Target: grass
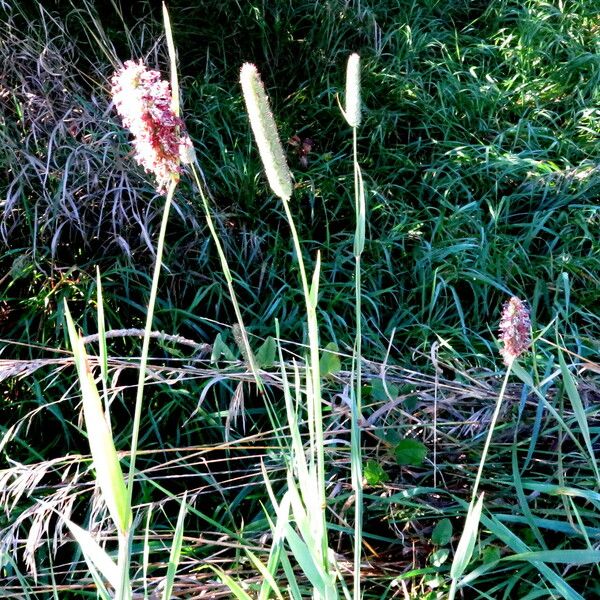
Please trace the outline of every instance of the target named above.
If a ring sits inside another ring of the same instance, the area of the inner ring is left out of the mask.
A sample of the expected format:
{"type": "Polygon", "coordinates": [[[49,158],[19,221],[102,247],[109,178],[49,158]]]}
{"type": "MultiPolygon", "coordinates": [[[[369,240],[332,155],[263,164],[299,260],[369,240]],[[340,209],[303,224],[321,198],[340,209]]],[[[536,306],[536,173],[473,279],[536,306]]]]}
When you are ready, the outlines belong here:
{"type": "MultiPolygon", "coordinates": [[[[297,260],[282,204],[269,191],[245,112],[238,77],[242,62],[254,61],[264,80],[295,183],[290,207],[307,266],[320,254],[319,346],[335,343],[339,357],[322,381],[327,540],[345,584],[352,587],[355,510],[351,463],[351,396],[356,326],[354,177],[352,131],[340,113],[348,54],[361,54],[363,119],[355,141],[368,204],[361,278],[363,528],[361,589],[365,598],[444,598],[504,371],[495,345],[501,305],[512,293],[530,302],[535,346],[510,377],[479,485],[485,496],[472,558],[457,584],[457,598],[593,597],[598,591],[596,558],[600,529],[597,471],[600,235],[599,190],[600,64],[595,0],[578,0],[566,6],[538,1],[282,2],[196,2],[194,10],[176,0],[169,5],[181,73],[182,106],[211,199],[210,208],[255,356],[265,343],[260,371],[267,393],[259,393],[234,336],[236,317],[222,263],[191,178],[183,177],[174,197],[152,330],[167,335],[152,337],[136,463],[132,583],[137,592],[162,592],[177,530],[182,543],[173,594],[182,597],[232,597],[214,567],[251,596],[259,595],[264,577],[247,551],[266,565],[271,548],[274,505],[265,485],[265,472],[277,504],[286,492],[291,439],[281,368],[290,382],[305,376],[306,316],[297,260]],[[423,444],[428,454],[406,461],[406,439],[423,444]],[[291,137],[312,141],[305,167],[291,137]],[[283,365],[272,354],[271,335],[282,348],[283,365]],[[176,336],[211,346],[185,346],[176,336]],[[185,521],[178,520],[185,495],[185,521]]],[[[143,58],[167,75],[169,62],[160,13],[143,1],[119,14],[112,8],[10,8],[2,18],[0,93],[0,189],[0,454],[0,562],[6,593],[15,598],[96,597],[92,579],[62,517],[84,526],[116,557],[116,534],[95,486],[62,308],[65,298],[84,335],[98,332],[96,266],[101,270],[107,331],[143,329],[162,205],[153,195],[151,180],[133,164],[127,138],[109,107],[108,82],[118,59],[143,58]]],[[[108,339],[108,391],[115,447],[127,469],[141,336],[121,335],[108,339]]],[[[285,598],[294,579],[301,597],[309,597],[311,585],[291,554],[274,576],[285,598]]],[[[304,410],[298,409],[298,434],[308,449],[309,431],[304,410]]],[[[86,346],[94,365],[101,353],[95,342],[86,346]]]]}

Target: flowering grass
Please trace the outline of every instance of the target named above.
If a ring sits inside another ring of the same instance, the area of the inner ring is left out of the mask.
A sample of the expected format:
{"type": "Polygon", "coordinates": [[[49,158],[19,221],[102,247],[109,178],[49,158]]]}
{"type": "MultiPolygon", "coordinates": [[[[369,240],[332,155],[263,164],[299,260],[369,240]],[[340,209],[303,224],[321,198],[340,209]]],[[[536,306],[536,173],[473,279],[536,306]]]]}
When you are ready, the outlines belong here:
{"type": "MultiPolygon", "coordinates": [[[[293,447],[310,449],[307,407],[288,391],[304,398],[308,340],[300,266],[321,259],[317,310],[326,532],[341,595],[358,578],[364,598],[447,598],[453,581],[457,598],[595,597],[597,590],[598,492],[598,272],[598,91],[596,3],[579,0],[566,8],[532,0],[498,3],[251,3],[245,6],[200,2],[192,12],[175,0],[170,8],[181,73],[181,107],[198,159],[197,180],[179,172],[174,145],[169,152],[179,179],[165,241],[165,267],[157,288],[135,474],[131,583],[137,593],[159,594],[172,585],[174,595],[231,597],[231,584],[253,598],[277,588],[283,597],[309,597],[313,586],[272,517],[290,485],[288,466],[293,447]],[[237,76],[246,61],[261,72],[292,178],[293,193],[286,205],[271,193],[247,117],[237,76]],[[513,296],[526,300],[531,312],[532,350],[511,361],[515,348],[501,343],[516,330],[521,344],[530,327],[506,319],[499,334],[502,305],[513,296]],[[349,113],[344,87],[348,55],[360,54],[361,100],[360,129],[344,122],[339,107],[349,113]],[[363,522],[357,572],[356,450],[351,437],[360,424],[363,522]],[[362,171],[365,194],[364,247],[357,262],[356,153],[362,171]],[[246,342],[239,340],[232,288],[244,318],[246,342]],[[254,356],[264,389],[260,392],[246,356],[254,356]],[[207,191],[213,236],[197,188],[207,191]],[[298,245],[290,238],[286,208],[296,223],[298,245]],[[353,420],[353,402],[360,394],[362,419],[353,420]],[[292,438],[290,407],[298,420],[295,442],[292,438]]],[[[124,470],[129,465],[136,377],[163,200],[155,193],[162,179],[137,166],[116,112],[109,106],[111,75],[130,57],[166,75],[169,63],[160,15],[141,3],[122,13],[96,13],[86,4],[71,14],[10,8],[0,43],[0,133],[2,141],[0,288],[1,388],[0,561],[7,593],[14,597],[83,597],[94,583],[65,522],[81,524],[116,558],[115,530],[96,490],[64,326],[64,298],[85,335],[98,332],[96,264],[102,274],[108,357],[92,342],[85,345],[95,374],[104,369],[115,446],[124,470]]]]}

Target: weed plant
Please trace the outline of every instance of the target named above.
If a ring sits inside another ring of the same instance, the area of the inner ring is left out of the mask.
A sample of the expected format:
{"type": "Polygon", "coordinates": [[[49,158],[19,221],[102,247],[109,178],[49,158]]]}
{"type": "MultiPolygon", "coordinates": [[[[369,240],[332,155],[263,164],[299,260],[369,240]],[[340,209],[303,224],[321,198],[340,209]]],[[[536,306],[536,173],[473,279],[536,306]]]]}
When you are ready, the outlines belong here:
{"type": "MultiPolygon", "coordinates": [[[[306,407],[289,390],[304,398],[306,315],[298,255],[311,267],[320,253],[318,320],[322,399],[326,537],[340,594],[359,586],[364,598],[447,598],[454,578],[456,598],[596,598],[600,527],[597,465],[600,235],[598,6],[596,0],[550,3],[539,0],[485,2],[412,0],[367,2],[194,2],[173,1],[169,6],[179,62],[182,109],[198,154],[199,181],[184,175],[174,195],[150,341],[133,492],[132,585],[136,593],[178,596],[230,598],[236,585],[253,598],[265,593],[274,541],[281,541],[280,566],[270,575],[283,597],[310,597],[314,585],[286,540],[277,537],[276,508],[290,488],[290,456],[310,447],[306,407]],[[254,143],[238,81],[239,69],[247,60],[257,65],[265,83],[295,185],[288,207],[296,225],[300,250],[292,245],[284,205],[272,196],[254,143]],[[355,173],[352,128],[343,119],[346,60],[352,52],[360,53],[363,112],[355,143],[368,209],[359,279],[355,257],[355,173]],[[512,295],[529,300],[534,347],[514,364],[498,402],[505,371],[498,353],[497,326],[502,304],[512,295]],[[260,393],[240,347],[229,285],[234,289],[266,392],[260,393]],[[356,432],[359,426],[362,476],[362,543],[356,548],[356,432]],[[232,276],[229,282],[197,194],[198,182],[207,190],[215,232],[232,276]],[[464,525],[476,478],[482,513],[464,525]],[[362,401],[362,419],[352,420],[357,393],[362,401]],[[294,443],[290,405],[298,418],[294,443]],[[470,540],[470,554],[460,549],[461,538],[470,540]],[[487,462],[478,469],[488,435],[487,462]]],[[[115,9],[113,3],[2,4],[0,92],[0,392],[0,564],[5,598],[97,597],[92,576],[67,521],[80,524],[117,560],[116,530],[97,488],[65,326],[64,299],[85,336],[99,332],[98,306],[103,305],[107,332],[106,387],[115,449],[125,472],[129,463],[139,357],[163,203],[132,159],[128,138],[110,105],[109,80],[119,61],[135,57],[168,75],[169,60],[160,11],[146,1],[115,9]],[[97,266],[101,275],[104,302],[98,304],[97,266]]],[[[85,345],[96,376],[103,362],[97,337],[85,345]]]]}

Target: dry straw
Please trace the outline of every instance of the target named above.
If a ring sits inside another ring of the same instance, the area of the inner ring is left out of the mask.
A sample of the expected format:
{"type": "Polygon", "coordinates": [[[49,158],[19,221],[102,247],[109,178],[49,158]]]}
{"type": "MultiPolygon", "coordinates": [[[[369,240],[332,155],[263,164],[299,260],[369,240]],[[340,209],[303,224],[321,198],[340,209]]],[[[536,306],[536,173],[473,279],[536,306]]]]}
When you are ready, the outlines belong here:
{"type": "Polygon", "coordinates": [[[265,170],[269,184],[274,193],[283,200],[289,200],[292,193],[292,183],[291,176],[279,137],[273,115],[270,109],[268,98],[256,67],[250,63],[246,63],[241,67],[240,80],[248,115],[254,135],[265,170]]]}
{"type": "Polygon", "coordinates": [[[349,58],[347,63],[346,84],[346,92],[345,97],[346,103],[344,115],[349,125],[354,128],[358,128],[361,121],[361,105],[360,82],[360,58],[358,54],[354,53],[349,58]]]}

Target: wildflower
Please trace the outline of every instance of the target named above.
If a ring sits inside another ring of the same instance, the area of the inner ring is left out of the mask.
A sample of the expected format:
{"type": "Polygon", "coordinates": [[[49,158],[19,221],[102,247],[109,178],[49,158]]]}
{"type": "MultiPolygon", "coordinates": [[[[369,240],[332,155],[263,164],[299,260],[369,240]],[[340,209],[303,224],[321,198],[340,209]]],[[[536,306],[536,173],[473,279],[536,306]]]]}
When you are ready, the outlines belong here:
{"type": "Polygon", "coordinates": [[[182,169],[180,163],[193,161],[192,142],[186,133],[183,121],[173,112],[171,91],[169,83],[162,79],[158,71],[147,69],[142,62],[128,61],[111,79],[111,91],[115,105],[125,127],[129,129],[133,135],[133,144],[136,150],[135,159],[147,172],[153,173],[156,178],[156,188],[159,193],[165,193],[171,181],[178,181],[182,169]]]}
{"type": "Polygon", "coordinates": [[[529,310],[524,302],[513,296],[509,301],[504,304],[501,318],[499,326],[500,332],[500,340],[504,343],[500,351],[506,365],[510,366],[514,360],[527,350],[531,343],[530,334],[530,329],[531,325],[530,320],[529,310]]]}
{"type": "Polygon", "coordinates": [[[292,192],[292,183],[291,176],[279,137],[273,115],[270,109],[268,98],[256,67],[250,63],[246,63],[241,67],[240,79],[248,115],[270,187],[276,195],[285,201],[290,199],[292,192]]]}

